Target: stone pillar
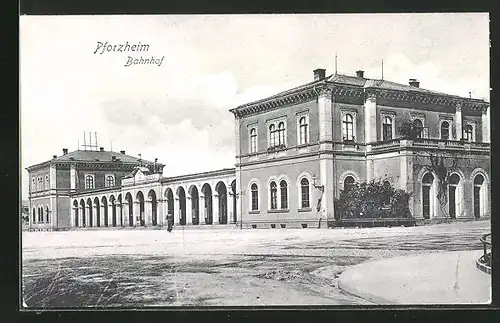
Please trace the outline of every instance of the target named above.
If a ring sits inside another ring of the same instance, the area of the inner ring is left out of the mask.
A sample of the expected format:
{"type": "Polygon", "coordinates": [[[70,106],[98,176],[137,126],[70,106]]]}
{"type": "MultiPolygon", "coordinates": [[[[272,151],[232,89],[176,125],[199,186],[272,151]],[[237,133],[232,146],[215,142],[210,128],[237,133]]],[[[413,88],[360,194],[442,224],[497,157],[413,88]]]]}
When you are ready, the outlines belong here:
{"type": "Polygon", "coordinates": [[[320,162],[320,172],[319,177],[320,183],[323,187],[321,205],[321,210],[319,215],[323,220],[332,219],[334,218],[334,192],[333,145],[333,116],[332,93],[331,89],[322,89],[319,95],[318,99],[319,121],[318,119],[319,129],[320,152],[319,156],[320,162]]]}
{"type": "Polygon", "coordinates": [[[83,226],[83,224],[84,208],[80,206],[79,205],[79,209],[78,226],[81,227],[83,226]]]}
{"type": "MultiPolygon", "coordinates": [[[[54,228],[58,227],[58,223],[59,223],[58,219],[57,204],[57,197],[54,196],[50,198],[49,212],[48,217],[49,215],[49,222],[51,227],[54,228]]],[[[68,217],[68,215],[70,214],[66,213],[68,217]]]]}
{"type": "Polygon", "coordinates": [[[145,201],[145,226],[151,226],[152,224],[152,201],[148,199],[148,200],[145,201]]]}
{"type": "Polygon", "coordinates": [[[76,172],[75,165],[73,164],[71,165],[70,166],[70,188],[71,190],[75,190],[76,188],[76,172]]]}
{"type": "Polygon", "coordinates": [[[377,141],[377,121],[376,123],[377,116],[376,109],[377,111],[376,95],[373,93],[368,93],[367,98],[364,104],[364,123],[365,141],[366,143],[373,142],[377,141]]]}
{"type": "Polygon", "coordinates": [[[71,217],[70,222],[71,223],[70,226],[72,227],[76,227],[75,218],[78,211],[77,212],[78,208],[76,207],[72,207],[71,217]]]}
{"type": "Polygon", "coordinates": [[[367,157],[366,166],[366,178],[367,182],[369,182],[374,179],[374,161],[371,157],[367,157]]]}
{"type": "Polygon", "coordinates": [[[219,224],[219,196],[218,194],[214,194],[213,197],[212,213],[213,219],[213,224],[219,224]]]}
{"type": "Polygon", "coordinates": [[[139,201],[135,201],[134,203],[133,201],[133,226],[141,226],[140,219],[140,214],[141,210],[140,209],[140,203],[139,201]]]}
{"type": "Polygon", "coordinates": [[[207,214],[207,211],[205,205],[205,196],[203,195],[199,195],[199,202],[198,206],[199,210],[199,224],[201,225],[206,223],[205,218],[207,214]]]}
{"type": "MultiPolygon", "coordinates": [[[[104,221],[105,217],[106,206],[102,203],[100,205],[100,225],[101,227],[105,227],[106,226],[104,221]]],[[[109,214],[108,216],[108,224],[109,222],[109,214]]]]}
{"type": "Polygon", "coordinates": [[[92,207],[92,215],[93,227],[97,227],[97,217],[98,207],[93,204],[92,207]]]}
{"type": "Polygon", "coordinates": [[[123,216],[124,226],[130,226],[129,219],[130,206],[128,202],[129,201],[126,201],[122,203],[122,211],[123,216]]]}
{"type": "MultiPolygon", "coordinates": [[[[108,218],[108,227],[112,227],[113,225],[113,204],[109,202],[107,206],[108,218]]],[[[119,219],[116,213],[115,220],[115,224],[118,225],[119,225],[119,219]]]]}
{"type": "Polygon", "coordinates": [[[174,201],[174,223],[175,225],[179,225],[180,223],[180,214],[181,216],[180,202],[179,198],[175,198],[174,201]]]}
{"type": "Polygon", "coordinates": [[[165,219],[166,215],[165,200],[161,199],[159,200],[157,200],[157,225],[159,226],[163,226],[166,224],[166,220],[165,219]]]}
{"type": "Polygon", "coordinates": [[[462,112],[461,105],[459,102],[456,106],[455,120],[456,136],[457,140],[459,140],[464,137],[463,133],[462,122],[462,112]]]}
{"type": "Polygon", "coordinates": [[[51,190],[54,189],[56,189],[56,168],[55,164],[51,164],[50,166],[49,173],[49,180],[50,184],[49,185],[51,190]]]}
{"type": "MultiPolygon", "coordinates": [[[[400,188],[411,194],[409,202],[409,209],[412,215],[415,216],[413,194],[414,190],[413,161],[413,157],[412,152],[406,149],[406,147],[412,147],[412,141],[406,140],[401,140],[400,145],[402,149],[400,152],[400,188]]],[[[420,217],[423,217],[422,213],[420,217]]]]}
{"type": "Polygon", "coordinates": [[[482,128],[482,141],[485,142],[489,142],[491,141],[490,136],[490,106],[487,107],[487,108],[482,111],[482,124],[481,122],[482,128]]]}
{"type": "Polygon", "coordinates": [[[191,197],[186,197],[186,224],[192,224],[192,201],[191,197]]]}
{"type": "Polygon", "coordinates": [[[229,209],[230,201],[230,195],[228,192],[226,195],[226,203],[224,207],[223,208],[224,212],[226,215],[226,224],[229,224],[230,222],[230,211],[229,213],[230,207],[229,209]]]}

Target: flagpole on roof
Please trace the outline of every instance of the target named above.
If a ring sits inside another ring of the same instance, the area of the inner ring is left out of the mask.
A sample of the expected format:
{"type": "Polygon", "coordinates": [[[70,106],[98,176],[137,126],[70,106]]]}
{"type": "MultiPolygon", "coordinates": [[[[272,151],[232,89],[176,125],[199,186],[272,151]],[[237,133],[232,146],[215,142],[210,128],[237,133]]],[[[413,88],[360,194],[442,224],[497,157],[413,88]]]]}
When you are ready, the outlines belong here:
{"type": "Polygon", "coordinates": [[[381,61],[381,79],[384,80],[383,67],[383,58],[381,61]]]}
{"type": "Polygon", "coordinates": [[[337,75],[337,53],[335,53],[335,75],[337,75]]]}

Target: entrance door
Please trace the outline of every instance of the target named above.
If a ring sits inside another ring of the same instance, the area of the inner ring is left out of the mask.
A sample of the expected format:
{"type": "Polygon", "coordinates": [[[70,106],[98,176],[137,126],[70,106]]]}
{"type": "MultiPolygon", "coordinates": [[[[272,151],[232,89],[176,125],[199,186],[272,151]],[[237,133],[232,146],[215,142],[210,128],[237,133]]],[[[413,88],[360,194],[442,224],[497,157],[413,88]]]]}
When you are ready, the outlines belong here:
{"type": "Polygon", "coordinates": [[[423,204],[423,216],[425,219],[429,219],[430,217],[430,186],[423,186],[423,200],[422,198],[423,204]]]}
{"type": "Polygon", "coordinates": [[[455,219],[456,217],[456,198],[455,200],[456,194],[456,186],[450,186],[449,189],[449,214],[452,219],[455,219]]]}

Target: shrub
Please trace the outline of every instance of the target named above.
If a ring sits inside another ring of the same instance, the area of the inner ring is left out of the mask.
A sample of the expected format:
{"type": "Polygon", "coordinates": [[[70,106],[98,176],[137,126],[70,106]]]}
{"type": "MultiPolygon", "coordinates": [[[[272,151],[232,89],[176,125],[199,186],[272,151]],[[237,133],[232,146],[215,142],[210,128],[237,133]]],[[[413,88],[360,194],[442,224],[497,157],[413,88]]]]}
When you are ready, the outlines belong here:
{"type": "Polygon", "coordinates": [[[339,198],[335,200],[336,210],[336,219],[347,218],[411,218],[411,213],[409,210],[408,204],[411,194],[401,189],[396,189],[388,182],[383,183],[379,181],[372,181],[369,183],[351,184],[348,189],[342,190],[339,198]]]}

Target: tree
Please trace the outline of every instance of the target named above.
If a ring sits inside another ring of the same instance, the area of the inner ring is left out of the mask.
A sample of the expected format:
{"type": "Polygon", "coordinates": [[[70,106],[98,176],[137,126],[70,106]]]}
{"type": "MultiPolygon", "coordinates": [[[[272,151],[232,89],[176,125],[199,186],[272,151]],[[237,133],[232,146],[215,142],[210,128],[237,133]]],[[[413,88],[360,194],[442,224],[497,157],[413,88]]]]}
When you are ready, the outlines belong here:
{"type": "Polygon", "coordinates": [[[413,140],[418,138],[422,130],[422,128],[421,127],[416,125],[413,121],[406,119],[408,120],[404,120],[398,127],[398,130],[401,135],[401,138],[404,139],[413,140]]]}
{"type": "Polygon", "coordinates": [[[342,190],[339,198],[335,202],[341,217],[346,218],[407,218],[411,217],[408,205],[411,194],[401,189],[396,189],[387,181],[384,182],[372,180],[371,182],[358,184],[358,183],[349,185],[346,189],[342,190]]]}

